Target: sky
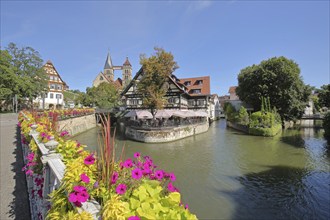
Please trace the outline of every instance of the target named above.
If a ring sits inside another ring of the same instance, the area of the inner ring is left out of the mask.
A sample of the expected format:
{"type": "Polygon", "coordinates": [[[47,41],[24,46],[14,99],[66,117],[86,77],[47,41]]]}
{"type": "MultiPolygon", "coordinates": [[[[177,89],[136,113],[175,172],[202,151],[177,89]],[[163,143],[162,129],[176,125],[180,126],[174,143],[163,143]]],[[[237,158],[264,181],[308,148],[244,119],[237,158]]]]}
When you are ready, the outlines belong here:
{"type": "MultiPolygon", "coordinates": [[[[108,50],[114,65],[122,65],[128,56],[133,68],[133,77],[140,68],[140,54],[153,55],[155,46],[164,48],[166,52],[171,52],[180,68],[175,71],[175,75],[180,78],[211,76],[211,94],[226,95],[230,86],[238,85],[237,74],[244,68],[276,56],[284,56],[295,61],[301,69],[301,75],[305,83],[317,87],[330,83],[329,47],[329,13],[330,9],[329,0],[317,1],[268,1],[264,0],[246,1],[225,0],[221,1],[7,1],[1,0],[1,50],[12,41],[20,47],[30,46],[39,52],[44,62],[51,60],[64,81],[73,89],[84,91],[90,86],[99,72],[103,70],[108,50]]],[[[115,77],[121,77],[121,71],[115,71],[115,77]]]]}

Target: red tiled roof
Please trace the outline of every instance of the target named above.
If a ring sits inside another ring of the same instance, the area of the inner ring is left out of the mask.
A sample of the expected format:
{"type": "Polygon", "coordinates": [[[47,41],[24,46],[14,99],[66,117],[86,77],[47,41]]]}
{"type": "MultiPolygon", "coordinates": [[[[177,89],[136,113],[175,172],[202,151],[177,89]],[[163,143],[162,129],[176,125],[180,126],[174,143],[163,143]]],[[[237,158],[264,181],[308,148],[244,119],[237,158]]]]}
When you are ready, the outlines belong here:
{"type": "Polygon", "coordinates": [[[124,62],[123,66],[131,66],[130,61],[129,63],[128,57],[126,57],[126,61],[124,62]]]}
{"type": "Polygon", "coordinates": [[[200,77],[188,78],[180,79],[180,83],[184,84],[187,88],[188,89],[188,93],[192,96],[206,95],[210,95],[210,77],[208,76],[204,76],[200,77]],[[201,93],[192,93],[194,92],[192,91],[196,89],[200,89],[201,91],[201,93]],[[190,80],[190,85],[188,85],[185,83],[189,82],[190,80]],[[197,82],[202,81],[201,85],[197,82]]]}

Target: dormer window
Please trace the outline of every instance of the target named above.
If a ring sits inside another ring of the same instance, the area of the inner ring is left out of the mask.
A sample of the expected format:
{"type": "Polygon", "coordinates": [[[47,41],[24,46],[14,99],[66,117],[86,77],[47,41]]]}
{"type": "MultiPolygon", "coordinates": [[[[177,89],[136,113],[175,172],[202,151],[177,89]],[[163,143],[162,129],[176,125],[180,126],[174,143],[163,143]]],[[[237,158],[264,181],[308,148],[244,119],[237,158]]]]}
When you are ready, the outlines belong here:
{"type": "Polygon", "coordinates": [[[200,94],[201,93],[201,89],[192,89],[190,93],[195,94],[200,94]]]}
{"type": "Polygon", "coordinates": [[[187,81],[185,82],[184,83],[185,86],[190,86],[191,85],[191,81],[187,81]]]}
{"type": "Polygon", "coordinates": [[[196,83],[196,85],[203,85],[203,80],[197,80],[196,83]]]}

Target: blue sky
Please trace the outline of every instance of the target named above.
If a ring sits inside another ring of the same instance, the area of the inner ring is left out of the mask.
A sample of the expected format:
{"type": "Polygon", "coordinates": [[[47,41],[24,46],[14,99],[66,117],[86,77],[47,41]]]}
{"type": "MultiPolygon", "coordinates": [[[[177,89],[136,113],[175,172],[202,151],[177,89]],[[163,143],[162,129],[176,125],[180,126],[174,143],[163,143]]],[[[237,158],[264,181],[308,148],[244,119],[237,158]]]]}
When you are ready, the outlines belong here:
{"type": "MultiPolygon", "coordinates": [[[[180,78],[193,77],[209,75],[211,79],[211,92],[221,95],[227,94],[230,86],[237,85],[237,76],[240,70],[245,67],[275,56],[284,56],[293,60],[299,64],[304,82],[317,87],[330,83],[329,59],[329,1],[5,1],[1,0],[1,48],[6,47],[11,41],[20,46],[30,46],[38,51],[45,62],[50,59],[62,77],[72,89],[79,89],[84,92],[86,87],[90,87],[95,77],[103,68],[107,53],[109,48],[114,65],[122,65],[127,55],[132,65],[134,75],[140,67],[139,60],[139,54],[152,55],[155,45],[173,53],[175,59],[180,67],[175,73],[180,78]]],[[[117,71],[114,76],[121,77],[121,72],[117,71]]]]}

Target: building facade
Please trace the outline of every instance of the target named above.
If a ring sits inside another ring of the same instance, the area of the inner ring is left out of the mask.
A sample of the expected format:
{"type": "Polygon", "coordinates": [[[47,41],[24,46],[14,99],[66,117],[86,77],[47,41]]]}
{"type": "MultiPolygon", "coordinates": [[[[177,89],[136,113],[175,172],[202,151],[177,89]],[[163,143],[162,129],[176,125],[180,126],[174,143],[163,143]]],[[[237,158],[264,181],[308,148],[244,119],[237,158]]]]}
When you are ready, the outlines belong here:
{"type": "MultiPolygon", "coordinates": [[[[164,109],[183,110],[200,110],[208,112],[210,101],[210,77],[208,76],[192,78],[183,79],[179,79],[173,74],[169,74],[166,81],[162,86],[168,90],[165,96],[167,103],[164,109]],[[191,86],[187,83],[189,80],[192,85],[191,86]],[[196,81],[198,83],[195,85],[196,81]]],[[[139,82],[143,77],[143,67],[137,73],[132,80],[121,94],[122,96],[122,101],[126,110],[143,109],[143,103],[142,96],[137,90],[137,86],[139,82]]]]}
{"type": "Polygon", "coordinates": [[[127,56],[125,61],[122,66],[114,66],[109,52],[107,56],[103,70],[103,72],[100,72],[96,77],[93,82],[93,87],[96,87],[103,82],[112,83],[120,90],[123,90],[129,84],[132,79],[132,66],[129,61],[127,56]],[[115,81],[115,71],[117,70],[122,71],[122,78],[118,77],[115,81]]]}
{"type": "Polygon", "coordinates": [[[41,109],[62,108],[64,105],[64,96],[63,91],[67,90],[68,88],[67,84],[63,80],[53,64],[49,59],[44,66],[43,65],[44,70],[47,75],[48,79],[48,92],[43,95],[43,97],[39,97],[34,100],[35,105],[39,108],[41,109]]]}

